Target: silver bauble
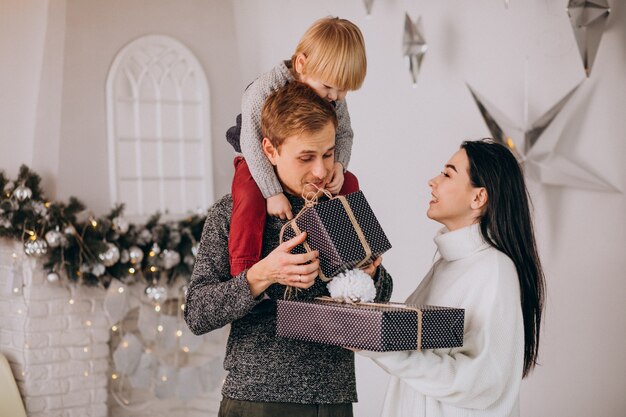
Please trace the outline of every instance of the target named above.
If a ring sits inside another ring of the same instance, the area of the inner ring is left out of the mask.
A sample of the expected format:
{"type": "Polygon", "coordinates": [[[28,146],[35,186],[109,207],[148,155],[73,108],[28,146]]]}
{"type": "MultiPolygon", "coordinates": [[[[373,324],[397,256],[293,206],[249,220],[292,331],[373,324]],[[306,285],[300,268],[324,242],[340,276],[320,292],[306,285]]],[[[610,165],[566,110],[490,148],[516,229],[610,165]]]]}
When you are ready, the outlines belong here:
{"type": "Polygon", "coordinates": [[[89,273],[91,272],[91,268],[89,264],[83,263],[79,266],[79,271],[82,273],[89,273]]]}
{"type": "Polygon", "coordinates": [[[143,251],[140,247],[136,246],[133,246],[129,248],[129,257],[131,264],[136,264],[140,263],[143,259],[144,255],[143,251]]]}
{"type": "Polygon", "coordinates": [[[38,257],[42,256],[46,254],[48,246],[46,242],[43,238],[36,237],[35,239],[31,239],[27,240],[24,244],[24,250],[27,255],[32,256],[38,257]]]}
{"type": "Polygon", "coordinates": [[[190,266],[193,266],[195,263],[195,257],[191,255],[186,255],[184,258],[184,263],[190,266]]]}
{"type": "Polygon", "coordinates": [[[47,274],[47,281],[50,283],[54,283],[58,282],[60,278],[58,273],[57,273],[53,271],[47,274]]]}
{"type": "Polygon", "coordinates": [[[152,234],[148,229],[144,229],[140,231],[137,238],[137,242],[142,245],[146,245],[152,238],[152,234]]]}
{"type": "Polygon", "coordinates": [[[68,224],[64,229],[64,233],[67,234],[73,235],[76,234],[76,230],[74,226],[72,224],[68,224]]]}
{"type": "Polygon", "coordinates": [[[155,303],[159,303],[163,301],[167,298],[167,288],[163,286],[155,284],[151,284],[145,288],[145,292],[146,296],[151,302],[155,303]]]}
{"type": "Polygon", "coordinates": [[[121,217],[116,217],[112,220],[113,226],[113,228],[117,231],[122,235],[128,232],[130,226],[128,221],[125,218],[121,217]]]}
{"type": "Polygon", "coordinates": [[[49,230],[45,235],[45,239],[48,244],[49,247],[54,248],[55,248],[61,245],[63,241],[64,236],[63,235],[60,231],[56,230],[49,230]]]}
{"type": "Polygon", "coordinates": [[[196,242],[193,246],[192,244],[191,251],[194,257],[197,257],[198,249],[198,245],[196,242]]]}
{"type": "Polygon", "coordinates": [[[106,268],[104,264],[98,263],[93,266],[91,270],[91,273],[97,277],[99,277],[103,275],[106,271],[106,268]]]}
{"type": "Polygon", "coordinates": [[[8,181],[5,185],[3,189],[4,193],[10,195],[13,190],[15,187],[15,185],[13,181],[8,181]]]}
{"type": "Polygon", "coordinates": [[[181,259],[179,252],[175,250],[164,249],[161,255],[163,262],[163,267],[166,269],[170,269],[174,267],[180,263],[181,259]]]}
{"type": "Polygon", "coordinates": [[[123,249],[120,254],[120,262],[124,264],[128,263],[130,259],[129,251],[127,249],[123,249]]]}
{"type": "Polygon", "coordinates": [[[106,243],[107,249],[103,252],[99,253],[98,256],[99,260],[105,265],[103,266],[109,267],[117,263],[120,258],[120,252],[117,246],[112,243],[106,243]]]}
{"type": "Polygon", "coordinates": [[[19,201],[24,201],[31,198],[32,196],[32,190],[24,185],[18,185],[13,192],[13,196],[19,201]]]}
{"type": "Polygon", "coordinates": [[[158,255],[161,251],[161,249],[157,243],[154,243],[151,248],[151,252],[154,254],[151,256],[155,256],[158,255]]]}

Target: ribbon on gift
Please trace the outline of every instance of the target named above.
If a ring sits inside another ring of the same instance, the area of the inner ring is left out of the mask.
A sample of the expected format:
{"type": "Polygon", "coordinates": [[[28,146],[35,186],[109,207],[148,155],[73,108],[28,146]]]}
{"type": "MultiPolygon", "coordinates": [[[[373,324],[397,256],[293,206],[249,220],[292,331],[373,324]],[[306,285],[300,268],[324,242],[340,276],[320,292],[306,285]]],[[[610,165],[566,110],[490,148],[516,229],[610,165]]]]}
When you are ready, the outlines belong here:
{"type": "MultiPolygon", "coordinates": [[[[297,236],[302,233],[296,222],[296,221],[304,212],[318,203],[318,196],[320,191],[330,199],[328,200],[338,199],[342,204],[350,220],[362,246],[365,252],[365,257],[354,267],[359,268],[369,261],[372,255],[372,250],[349,204],[344,196],[333,196],[330,192],[325,189],[321,189],[314,184],[306,184],[314,187],[318,190],[304,194],[304,191],[302,196],[305,201],[305,205],[293,219],[284,224],[280,231],[279,240],[281,243],[283,242],[284,232],[287,227],[291,227],[297,236]]],[[[332,279],[325,276],[321,269],[319,269],[319,276],[322,281],[327,282],[332,279]]],[[[305,239],[303,246],[308,253],[313,250],[305,239]]]]}
{"type": "Polygon", "coordinates": [[[344,304],[365,306],[376,307],[391,307],[398,308],[406,310],[415,311],[417,314],[417,345],[416,343],[417,350],[421,350],[422,332],[422,325],[423,313],[421,309],[404,304],[400,303],[380,303],[358,302],[351,301],[345,300],[340,300],[336,299],[326,296],[321,296],[314,299],[327,302],[333,302],[339,304],[344,304]]]}

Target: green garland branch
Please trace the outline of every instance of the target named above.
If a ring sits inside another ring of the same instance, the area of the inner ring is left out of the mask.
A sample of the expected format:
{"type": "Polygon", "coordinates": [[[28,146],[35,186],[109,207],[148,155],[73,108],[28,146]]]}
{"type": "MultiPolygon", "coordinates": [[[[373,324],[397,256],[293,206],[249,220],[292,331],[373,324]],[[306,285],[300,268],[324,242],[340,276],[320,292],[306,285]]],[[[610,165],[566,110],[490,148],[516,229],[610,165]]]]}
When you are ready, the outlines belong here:
{"type": "Polygon", "coordinates": [[[145,225],[130,224],[123,216],[124,204],[116,205],[106,216],[96,217],[76,197],[70,197],[68,203],[48,201],[41,190],[41,177],[26,166],[21,165],[17,179],[11,180],[0,170],[0,237],[15,239],[23,243],[25,253],[30,256],[43,257],[49,281],[57,281],[61,275],[78,284],[108,286],[113,278],[129,284],[141,277],[150,283],[155,283],[165,277],[168,285],[179,276],[190,278],[205,218],[205,214],[194,214],[180,221],[161,222],[160,213],[153,214],[145,225]]]}

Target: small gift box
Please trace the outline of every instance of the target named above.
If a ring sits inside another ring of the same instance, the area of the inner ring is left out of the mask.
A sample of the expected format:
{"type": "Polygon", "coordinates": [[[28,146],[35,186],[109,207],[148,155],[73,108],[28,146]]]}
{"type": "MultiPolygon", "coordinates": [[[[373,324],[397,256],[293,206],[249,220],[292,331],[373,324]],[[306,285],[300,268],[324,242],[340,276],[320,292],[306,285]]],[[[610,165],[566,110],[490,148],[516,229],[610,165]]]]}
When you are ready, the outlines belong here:
{"type": "Polygon", "coordinates": [[[338,196],[319,203],[308,204],[295,218],[284,226],[281,235],[281,241],[288,240],[305,231],[307,235],[305,245],[294,248],[293,253],[301,253],[305,251],[319,250],[320,272],[320,278],[325,281],[344,271],[365,265],[378,257],[392,247],[361,190],[344,196],[338,196]]]}
{"type": "Polygon", "coordinates": [[[313,342],[374,351],[391,351],[448,348],[463,346],[464,309],[432,306],[409,306],[391,303],[367,303],[349,304],[328,300],[297,301],[277,300],[277,336],[313,342]]]}

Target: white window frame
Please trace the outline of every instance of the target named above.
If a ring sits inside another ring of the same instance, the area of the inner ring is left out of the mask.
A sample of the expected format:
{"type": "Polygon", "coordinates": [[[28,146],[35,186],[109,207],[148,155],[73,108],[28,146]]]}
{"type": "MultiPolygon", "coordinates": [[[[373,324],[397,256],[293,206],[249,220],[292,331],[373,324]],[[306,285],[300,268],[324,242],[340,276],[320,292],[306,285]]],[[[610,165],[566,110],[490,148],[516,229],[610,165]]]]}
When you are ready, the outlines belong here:
{"type": "Polygon", "coordinates": [[[121,182],[126,181],[130,184],[136,183],[135,199],[133,206],[137,210],[126,214],[129,218],[144,219],[151,214],[144,203],[145,181],[158,182],[159,202],[158,210],[162,213],[175,218],[194,210],[205,210],[213,201],[213,192],[209,88],[203,68],[190,50],[174,38],[162,35],[148,35],[134,40],[120,50],[113,62],[108,75],[106,85],[108,149],[109,153],[110,196],[113,203],[127,203],[120,194],[121,182]],[[157,176],[148,178],[142,174],[142,165],[141,144],[147,141],[156,142],[157,154],[157,176]],[[134,171],[136,176],[128,178],[120,178],[120,141],[134,142],[135,164],[134,171]],[[185,173],[184,150],[185,143],[195,143],[196,147],[199,143],[202,155],[199,163],[202,175],[191,177],[185,173]],[[165,177],[164,172],[164,164],[166,155],[162,154],[164,142],[178,144],[178,177],[165,177]],[[162,132],[163,121],[161,112],[164,104],[177,107],[177,132],[174,137],[164,138],[162,132]],[[117,107],[120,103],[131,104],[132,113],[126,120],[132,121],[132,137],[122,137],[118,133],[117,107]],[[180,181],[180,193],[182,212],[174,212],[168,209],[164,185],[166,181],[180,181]],[[142,106],[153,106],[156,110],[154,131],[155,137],[142,136],[140,108],[142,106]],[[198,125],[194,127],[198,137],[185,136],[184,111],[196,112],[194,119],[198,125]],[[201,207],[190,207],[186,181],[193,181],[202,184],[192,192],[199,194],[201,207]],[[169,76],[170,85],[175,85],[176,99],[166,100],[161,97],[162,81],[169,76]],[[154,97],[147,99],[141,98],[142,85],[145,81],[152,83],[154,97]],[[131,97],[119,97],[117,87],[120,82],[128,83],[131,93],[131,97]],[[184,83],[194,79],[193,97],[186,96],[183,89],[184,83]],[[184,75],[177,80],[173,68],[177,65],[184,65],[184,75]],[[160,76],[157,80],[150,68],[159,65],[160,76]]]}

